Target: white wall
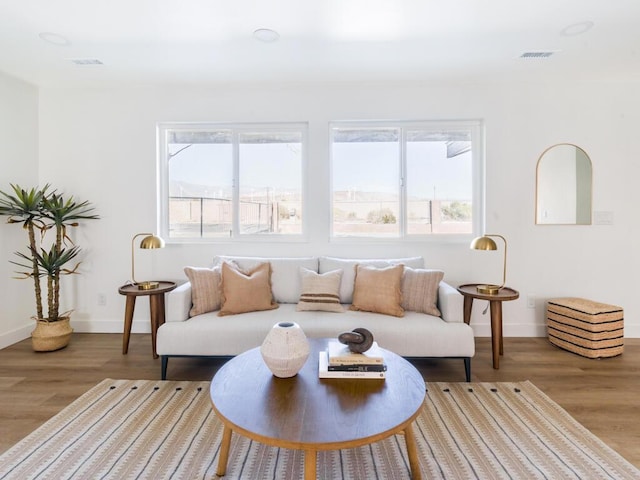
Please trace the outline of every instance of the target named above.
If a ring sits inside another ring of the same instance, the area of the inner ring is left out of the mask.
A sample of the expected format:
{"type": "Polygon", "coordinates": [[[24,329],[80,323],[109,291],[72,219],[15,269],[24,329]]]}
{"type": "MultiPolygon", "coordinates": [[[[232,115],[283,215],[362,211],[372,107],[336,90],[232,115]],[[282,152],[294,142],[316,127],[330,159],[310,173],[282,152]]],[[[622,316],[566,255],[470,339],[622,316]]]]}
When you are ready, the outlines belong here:
{"type": "MultiPolygon", "coordinates": [[[[10,192],[10,183],[19,184],[27,189],[38,184],[37,170],[38,150],[38,93],[35,87],[0,73],[0,190],[10,192]]],[[[6,217],[1,217],[0,222],[0,349],[28,336],[33,328],[33,322],[28,319],[35,314],[35,301],[33,295],[33,283],[29,280],[18,281],[13,279],[15,267],[8,262],[17,258],[12,253],[18,250],[24,251],[28,241],[24,231],[17,225],[5,225],[6,217]]]]}
{"type": "MultiPolygon", "coordinates": [[[[242,244],[174,245],[137,256],[137,277],[183,280],[184,265],[208,265],[213,254],[384,256],[423,255],[428,266],[445,269],[447,281],[453,284],[501,280],[501,257],[469,250],[468,242],[343,245],[328,242],[328,121],[350,119],[484,119],[486,130],[487,231],[503,234],[509,242],[507,283],[521,292],[521,299],[504,304],[505,336],[544,335],[544,300],[553,296],[579,296],[620,305],[626,310],[626,335],[640,336],[640,305],[634,283],[639,258],[634,241],[640,234],[635,206],[640,204],[636,179],[640,178],[640,144],[635,140],[640,118],[640,91],[637,84],[566,84],[473,85],[467,84],[440,86],[402,85],[334,85],[234,88],[229,86],[76,90],[43,89],[40,93],[39,182],[48,182],[96,205],[103,219],[83,226],[75,237],[87,252],[83,275],[74,277],[72,293],[66,300],[75,310],[73,322],[77,331],[121,331],[124,303],[116,288],[129,278],[131,238],[137,232],[156,230],[156,121],[308,121],[310,126],[309,176],[315,180],[308,186],[311,200],[306,212],[312,219],[309,242],[289,244],[242,244]],[[594,210],[614,212],[614,226],[534,226],[535,169],[538,156],[550,145],[561,142],[575,143],[586,150],[594,165],[594,210]],[[536,295],[536,309],[527,308],[527,295],[536,295]],[[106,294],[106,306],[98,306],[98,295],[106,294]]],[[[489,335],[489,318],[480,314],[484,302],[477,302],[472,323],[478,335],[489,335]]],[[[134,331],[148,331],[148,302],[138,301],[134,331]]]]}

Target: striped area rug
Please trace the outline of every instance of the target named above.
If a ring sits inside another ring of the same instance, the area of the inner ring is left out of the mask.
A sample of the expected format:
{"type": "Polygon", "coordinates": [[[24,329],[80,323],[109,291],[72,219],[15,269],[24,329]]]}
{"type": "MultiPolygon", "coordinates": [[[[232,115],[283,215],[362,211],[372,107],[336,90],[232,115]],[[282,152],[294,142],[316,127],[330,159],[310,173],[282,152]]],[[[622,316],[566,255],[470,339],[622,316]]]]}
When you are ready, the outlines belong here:
{"type": "MultiPolygon", "coordinates": [[[[207,382],[139,381],[106,379],[96,386],[0,457],[0,479],[214,479],[223,425],[212,412],[207,382]]],[[[425,404],[414,428],[423,476],[427,479],[640,479],[640,471],[590,433],[530,382],[516,383],[428,383],[425,404]]],[[[394,436],[364,448],[318,453],[318,479],[409,479],[409,469],[403,436],[394,436]]],[[[303,479],[303,456],[302,452],[268,447],[234,434],[225,479],[303,479]]]]}

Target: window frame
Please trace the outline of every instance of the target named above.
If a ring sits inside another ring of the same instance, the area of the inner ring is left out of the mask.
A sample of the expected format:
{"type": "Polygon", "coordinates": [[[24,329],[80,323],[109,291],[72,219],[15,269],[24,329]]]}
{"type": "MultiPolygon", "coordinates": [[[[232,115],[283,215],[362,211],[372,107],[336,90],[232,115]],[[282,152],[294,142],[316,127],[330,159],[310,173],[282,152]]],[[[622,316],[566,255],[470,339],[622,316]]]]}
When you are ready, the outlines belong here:
{"type": "Polygon", "coordinates": [[[237,123],[215,122],[162,122],[157,124],[157,193],[158,217],[157,222],[159,235],[168,243],[177,244],[201,243],[206,244],[214,243],[267,242],[307,242],[309,216],[306,212],[308,204],[307,153],[308,148],[309,128],[308,122],[257,122],[237,123]],[[169,234],[169,170],[167,144],[167,135],[173,131],[223,131],[230,131],[232,139],[232,200],[233,210],[231,235],[215,237],[194,237],[172,238],[169,234]],[[240,156],[238,138],[242,133],[276,133],[279,132],[299,133],[301,138],[300,166],[301,170],[300,176],[301,202],[303,214],[301,221],[301,233],[288,234],[278,233],[260,234],[240,233],[239,203],[241,182],[239,182],[240,156]]]}
{"type": "Polygon", "coordinates": [[[330,206],[329,237],[331,243],[383,243],[381,244],[412,242],[445,243],[468,242],[470,238],[481,235],[484,229],[486,208],[485,197],[485,168],[484,121],[477,119],[466,120],[371,120],[363,121],[353,120],[331,121],[329,125],[329,202],[330,206]],[[340,128],[351,129],[399,129],[399,149],[400,162],[399,193],[400,231],[398,236],[389,237],[370,235],[349,236],[345,235],[334,235],[334,164],[333,147],[335,130],[340,128]],[[472,192],[471,196],[472,206],[472,218],[471,233],[407,234],[407,148],[407,131],[421,129],[436,132],[445,132],[459,130],[469,131],[471,137],[472,169],[471,177],[472,192]]]}

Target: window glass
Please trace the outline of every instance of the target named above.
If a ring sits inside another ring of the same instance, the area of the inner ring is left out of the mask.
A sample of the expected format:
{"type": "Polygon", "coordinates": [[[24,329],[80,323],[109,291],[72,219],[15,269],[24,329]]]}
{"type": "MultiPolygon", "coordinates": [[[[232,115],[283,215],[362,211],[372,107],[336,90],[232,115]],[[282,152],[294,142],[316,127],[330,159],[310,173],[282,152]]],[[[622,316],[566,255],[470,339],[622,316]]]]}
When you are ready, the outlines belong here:
{"type": "Polygon", "coordinates": [[[301,187],[302,171],[302,134],[273,133],[269,134],[251,133],[241,133],[239,137],[239,178],[240,182],[239,219],[241,234],[298,234],[302,233],[302,191],[301,187]]]}
{"type": "Polygon", "coordinates": [[[406,153],[407,223],[407,234],[435,234],[472,233],[472,159],[470,135],[466,132],[458,136],[455,132],[443,133],[434,133],[423,130],[411,130],[407,132],[406,153]],[[459,136],[459,140],[451,140],[459,136]]]}
{"type": "Polygon", "coordinates": [[[170,132],[167,145],[169,188],[168,210],[169,238],[220,237],[228,237],[232,227],[232,166],[232,147],[230,132],[170,132]]]}
{"type": "Polygon", "coordinates": [[[397,237],[400,233],[400,199],[399,176],[400,170],[399,131],[395,129],[362,129],[354,130],[342,129],[335,132],[332,148],[333,168],[333,236],[370,236],[397,237]]]}
{"type": "Polygon", "coordinates": [[[287,125],[280,130],[269,124],[252,128],[241,126],[219,128],[205,126],[167,125],[160,126],[161,230],[163,237],[176,240],[215,239],[271,235],[301,235],[303,231],[303,155],[306,124],[287,125]]]}
{"type": "Polygon", "coordinates": [[[481,197],[481,163],[480,122],[467,122],[379,123],[335,122],[331,128],[332,176],[332,237],[369,237],[373,238],[427,236],[447,234],[471,234],[481,215],[481,204],[473,199],[481,197]]]}

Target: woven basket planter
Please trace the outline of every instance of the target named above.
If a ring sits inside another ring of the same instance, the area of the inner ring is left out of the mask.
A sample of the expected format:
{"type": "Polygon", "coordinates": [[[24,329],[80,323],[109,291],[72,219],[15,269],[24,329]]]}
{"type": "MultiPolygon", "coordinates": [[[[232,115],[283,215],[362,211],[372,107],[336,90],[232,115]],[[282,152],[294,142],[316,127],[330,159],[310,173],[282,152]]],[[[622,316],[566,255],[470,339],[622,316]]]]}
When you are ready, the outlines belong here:
{"type": "Polygon", "coordinates": [[[70,317],[64,317],[56,322],[49,322],[42,320],[37,320],[36,327],[31,334],[33,350],[37,352],[48,352],[58,350],[64,348],[69,344],[73,330],[70,325],[70,317]]]}

